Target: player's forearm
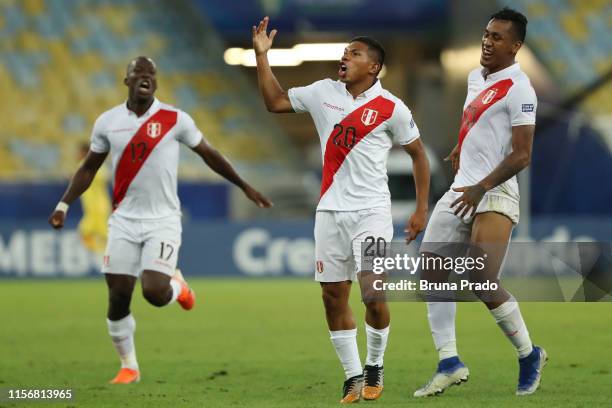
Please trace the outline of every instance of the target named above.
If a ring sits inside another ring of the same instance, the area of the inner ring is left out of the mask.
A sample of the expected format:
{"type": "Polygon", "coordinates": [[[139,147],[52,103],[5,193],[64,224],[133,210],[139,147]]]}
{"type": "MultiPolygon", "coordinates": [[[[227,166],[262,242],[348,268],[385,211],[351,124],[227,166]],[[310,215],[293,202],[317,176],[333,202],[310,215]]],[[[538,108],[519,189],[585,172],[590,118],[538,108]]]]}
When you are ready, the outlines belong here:
{"type": "Polygon", "coordinates": [[[413,173],[416,192],[417,211],[428,211],[430,182],[430,171],[428,159],[424,151],[420,154],[412,156],[413,164],[413,173]]]}
{"type": "Polygon", "coordinates": [[[203,158],[206,164],[215,172],[238,187],[244,190],[246,183],[238,174],[233,167],[226,158],[217,151],[211,148],[211,151],[205,156],[203,158]]]}
{"type": "Polygon", "coordinates": [[[95,170],[89,169],[81,165],[73,176],[66,191],[62,197],[61,201],[67,204],[71,204],[85,192],[91,184],[95,176],[96,172],[95,170]]]}
{"type": "Polygon", "coordinates": [[[525,152],[513,151],[486,177],[479,183],[486,191],[490,190],[508,180],[517,174],[529,165],[531,159],[530,154],[525,152]]]}
{"type": "Polygon", "coordinates": [[[271,112],[277,111],[278,103],[286,97],[286,90],[285,92],[272,72],[266,53],[261,54],[256,56],[259,89],[267,109],[271,112]]]}

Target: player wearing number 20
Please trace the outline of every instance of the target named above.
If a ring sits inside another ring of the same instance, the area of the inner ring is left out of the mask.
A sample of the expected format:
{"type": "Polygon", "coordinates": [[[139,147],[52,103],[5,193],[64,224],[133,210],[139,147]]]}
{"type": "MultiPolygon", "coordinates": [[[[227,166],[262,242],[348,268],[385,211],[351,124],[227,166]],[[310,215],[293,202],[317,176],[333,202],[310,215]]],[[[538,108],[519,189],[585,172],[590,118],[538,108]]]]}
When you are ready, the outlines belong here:
{"type": "Polygon", "coordinates": [[[407,241],[412,240],[424,228],[428,204],[429,167],[426,155],[410,111],[401,100],[382,88],[378,75],[384,63],[384,50],[377,42],[367,37],[357,37],[348,44],[339,62],[338,81],[324,79],[307,86],[283,90],[273,74],[267,59],[267,52],[271,47],[277,30],[267,33],[268,17],[252,28],[253,44],[256,55],[259,85],[266,106],[270,112],[308,112],[313,119],[320,139],[323,159],[323,177],[315,223],[315,279],[320,282],[331,340],[344,369],[346,380],[344,384],[342,403],[356,402],[362,398],[371,400],[379,398],[383,389],[383,357],[388,337],[390,317],[388,307],[383,300],[369,301],[368,296],[362,296],[366,307],[367,358],[362,369],[356,341],[356,327],[348,301],[352,281],[358,276],[363,295],[369,290],[368,281],[372,270],[361,270],[361,242],[389,242],[393,235],[390,195],[387,184],[386,160],[394,141],[402,146],[412,156],[417,194],[417,209],[406,225],[407,241]]]}
{"type": "Polygon", "coordinates": [[[128,100],[106,112],[96,120],[92,134],[90,149],[83,163],[74,175],[68,188],[49,220],[54,229],[63,227],[68,206],[88,188],[98,170],[110,151],[114,176],[113,199],[113,213],[108,221],[109,231],[102,269],[109,289],[108,330],[121,359],[121,369],[111,383],[130,383],[139,381],[140,375],[134,344],[135,321],[130,311],[131,298],[137,277],[141,276],[143,295],[151,305],[161,307],[177,301],[187,311],[194,306],[195,296],[176,267],[181,239],[181,216],[179,200],[177,196],[177,172],[179,156],[179,143],[185,144],[201,157],[210,168],[242,189],[247,197],[260,207],[271,207],[271,202],[241,179],[226,159],[205,140],[192,119],[187,113],[162,103],[154,97],[157,86],[155,63],[148,57],[138,57],[129,63],[124,83],[128,88],[128,100]]]}

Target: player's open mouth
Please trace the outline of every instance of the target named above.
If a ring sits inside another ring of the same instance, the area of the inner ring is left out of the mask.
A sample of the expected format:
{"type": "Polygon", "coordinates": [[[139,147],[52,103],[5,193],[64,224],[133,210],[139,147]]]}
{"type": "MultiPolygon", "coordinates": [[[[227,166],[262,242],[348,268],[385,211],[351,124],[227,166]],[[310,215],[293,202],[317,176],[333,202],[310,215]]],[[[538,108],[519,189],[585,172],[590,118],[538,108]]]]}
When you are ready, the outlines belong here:
{"type": "Polygon", "coordinates": [[[142,93],[147,93],[150,91],[151,87],[151,82],[148,80],[143,80],[139,85],[138,87],[139,91],[144,92],[142,93]]]}
{"type": "Polygon", "coordinates": [[[342,63],[340,63],[339,68],[338,74],[340,77],[344,77],[346,76],[347,68],[346,64],[342,63]]]}
{"type": "Polygon", "coordinates": [[[486,58],[488,58],[492,56],[493,54],[492,50],[488,49],[483,47],[482,50],[482,56],[486,58]]]}

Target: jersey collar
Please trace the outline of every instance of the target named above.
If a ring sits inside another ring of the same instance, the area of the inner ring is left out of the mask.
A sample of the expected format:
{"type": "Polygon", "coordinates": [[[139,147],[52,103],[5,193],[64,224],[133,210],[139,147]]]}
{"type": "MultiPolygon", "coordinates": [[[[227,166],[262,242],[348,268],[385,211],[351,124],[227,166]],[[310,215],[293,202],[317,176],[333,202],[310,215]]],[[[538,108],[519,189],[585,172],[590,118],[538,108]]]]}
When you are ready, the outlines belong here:
{"type": "MultiPolygon", "coordinates": [[[[382,86],[379,79],[377,79],[375,83],[369,88],[365,91],[356,97],[355,99],[368,99],[380,93],[382,89],[382,86]]],[[[349,91],[346,89],[346,85],[340,81],[337,81],[341,83],[344,89],[345,94],[350,97],[353,98],[349,91]]]]}
{"type": "MultiPolygon", "coordinates": [[[[142,119],[143,118],[147,118],[157,111],[160,105],[160,101],[155,97],[154,96],[154,101],[146,112],[138,118],[142,119]]],[[[132,115],[136,117],[136,113],[127,108],[127,99],[124,104],[123,103],[124,108],[128,115],[132,115]]]]}
{"type": "MultiPolygon", "coordinates": [[[[504,69],[494,73],[487,76],[485,80],[488,81],[497,81],[497,80],[511,76],[514,72],[516,72],[520,71],[520,66],[518,62],[515,62],[515,63],[504,69]]],[[[482,71],[481,69],[481,76],[482,74],[484,79],[484,77],[483,72],[484,74],[484,67],[482,71]]]]}

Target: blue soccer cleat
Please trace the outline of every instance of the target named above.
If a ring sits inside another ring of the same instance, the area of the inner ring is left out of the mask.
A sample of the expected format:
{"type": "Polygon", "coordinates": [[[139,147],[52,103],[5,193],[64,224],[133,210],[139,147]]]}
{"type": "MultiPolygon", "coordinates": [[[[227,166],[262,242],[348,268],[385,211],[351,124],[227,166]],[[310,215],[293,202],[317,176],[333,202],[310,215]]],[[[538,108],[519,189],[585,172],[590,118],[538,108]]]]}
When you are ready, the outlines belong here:
{"type": "Polygon", "coordinates": [[[440,361],[436,372],[430,381],[424,386],[414,392],[414,397],[424,397],[437,395],[443,393],[448,388],[453,385],[459,385],[463,382],[467,382],[469,375],[469,369],[460,361],[458,356],[455,357],[447,358],[440,361]]]}
{"type": "Polygon", "coordinates": [[[541,381],[542,371],[547,362],[548,358],[546,351],[542,348],[534,345],[531,353],[527,356],[519,360],[520,369],[519,374],[518,385],[516,395],[529,395],[535,392],[538,388],[541,381]]]}

